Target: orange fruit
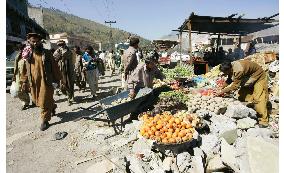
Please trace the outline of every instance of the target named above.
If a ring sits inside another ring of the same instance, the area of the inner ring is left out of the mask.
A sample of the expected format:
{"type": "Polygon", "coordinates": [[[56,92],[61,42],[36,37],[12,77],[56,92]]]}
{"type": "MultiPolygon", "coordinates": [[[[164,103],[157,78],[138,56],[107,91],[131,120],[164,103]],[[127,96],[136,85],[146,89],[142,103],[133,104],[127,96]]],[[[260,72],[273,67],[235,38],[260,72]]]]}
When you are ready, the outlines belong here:
{"type": "Polygon", "coordinates": [[[168,142],[171,143],[175,143],[177,141],[173,138],[169,138],[168,142]]]}
{"type": "Polygon", "coordinates": [[[186,127],[187,129],[192,128],[192,125],[191,124],[187,124],[186,127]]]}
{"type": "Polygon", "coordinates": [[[185,136],[183,137],[182,138],[183,143],[184,142],[189,140],[189,137],[185,136]]]}
{"type": "Polygon", "coordinates": [[[163,127],[162,124],[157,124],[156,126],[156,130],[157,128],[158,130],[162,128],[163,127]]]}
{"type": "Polygon", "coordinates": [[[173,128],[173,124],[169,123],[165,126],[169,129],[172,128],[173,128]]]}
{"type": "Polygon", "coordinates": [[[163,139],[167,137],[167,135],[168,134],[164,133],[162,134],[161,135],[162,140],[163,139]]]}
{"type": "Polygon", "coordinates": [[[155,134],[155,136],[160,136],[161,134],[161,132],[160,131],[156,131],[155,134]]]}
{"type": "Polygon", "coordinates": [[[182,136],[183,138],[186,134],[182,131],[178,133],[178,136],[182,138],[182,136]]]}
{"type": "Polygon", "coordinates": [[[166,127],[164,127],[162,128],[164,132],[167,132],[168,130],[168,128],[166,127]]]}
{"type": "Polygon", "coordinates": [[[171,138],[172,137],[172,133],[171,132],[167,132],[167,134],[166,132],[167,138],[171,138]]]}
{"type": "Polygon", "coordinates": [[[176,121],[174,120],[176,119],[172,118],[171,119],[167,121],[171,124],[172,124],[176,121]]]}
{"type": "Polygon", "coordinates": [[[180,132],[180,128],[176,128],[175,131],[175,132],[179,133],[177,132],[180,132]]]}
{"type": "Polygon", "coordinates": [[[158,120],[157,123],[158,124],[162,124],[164,122],[162,120],[158,120]]]}
{"type": "Polygon", "coordinates": [[[151,131],[156,132],[157,130],[155,126],[152,126],[151,129],[151,131]]]}
{"type": "Polygon", "coordinates": [[[162,143],[168,143],[168,141],[165,137],[163,140],[162,138],[162,143]]]}
{"type": "Polygon", "coordinates": [[[181,142],[182,138],[180,137],[176,137],[175,140],[176,138],[176,142],[181,142]]]}
{"type": "Polygon", "coordinates": [[[154,135],[154,132],[150,130],[148,132],[149,136],[154,135]]]}
{"type": "Polygon", "coordinates": [[[178,137],[178,133],[176,132],[175,131],[172,135],[173,139],[174,138],[178,137]]]}
{"type": "Polygon", "coordinates": [[[175,118],[175,122],[177,125],[181,123],[181,122],[180,118],[175,118]]]}
{"type": "Polygon", "coordinates": [[[150,135],[148,133],[144,133],[144,135],[143,136],[148,139],[149,139],[150,135]]]}

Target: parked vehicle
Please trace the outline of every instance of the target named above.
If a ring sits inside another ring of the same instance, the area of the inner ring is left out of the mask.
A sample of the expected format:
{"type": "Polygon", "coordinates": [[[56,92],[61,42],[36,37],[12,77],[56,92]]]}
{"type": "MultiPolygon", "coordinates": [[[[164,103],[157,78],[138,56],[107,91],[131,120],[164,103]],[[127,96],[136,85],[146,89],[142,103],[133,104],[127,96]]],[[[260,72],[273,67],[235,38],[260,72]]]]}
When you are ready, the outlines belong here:
{"type": "Polygon", "coordinates": [[[12,79],[14,74],[14,64],[17,54],[18,56],[19,51],[14,51],[13,53],[6,57],[6,90],[10,88],[8,87],[10,87],[12,83],[12,79]]]}

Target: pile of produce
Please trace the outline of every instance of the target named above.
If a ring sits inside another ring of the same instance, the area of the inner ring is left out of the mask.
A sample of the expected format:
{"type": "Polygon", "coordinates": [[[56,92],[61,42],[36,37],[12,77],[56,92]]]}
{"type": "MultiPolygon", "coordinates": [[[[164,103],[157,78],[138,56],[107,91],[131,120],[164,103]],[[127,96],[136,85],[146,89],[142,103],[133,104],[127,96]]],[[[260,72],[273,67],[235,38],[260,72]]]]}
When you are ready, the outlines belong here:
{"type": "Polygon", "coordinates": [[[210,78],[218,77],[221,73],[220,69],[219,71],[220,65],[219,65],[217,66],[216,66],[209,71],[209,72],[205,74],[205,77],[210,78]]]}
{"type": "Polygon", "coordinates": [[[200,94],[196,94],[198,95],[189,95],[190,99],[187,103],[189,112],[192,113],[196,112],[198,110],[204,110],[216,113],[217,114],[218,114],[220,109],[225,108],[231,103],[235,101],[233,98],[214,97],[212,96],[203,96],[200,94]]]}
{"type": "Polygon", "coordinates": [[[152,83],[154,83],[153,88],[157,88],[162,86],[167,84],[165,83],[167,82],[164,82],[159,79],[157,80],[156,80],[152,83]]]}
{"type": "Polygon", "coordinates": [[[222,87],[225,83],[227,81],[223,78],[220,78],[216,80],[216,83],[218,87],[222,87]]]}
{"type": "Polygon", "coordinates": [[[171,91],[167,92],[162,92],[159,96],[159,102],[155,105],[154,112],[159,113],[166,111],[170,111],[178,109],[183,110],[183,109],[187,109],[186,103],[188,100],[188,98],[186,94],[181,91],[171,91]]]}
{"type": "Polygon", "coordinates": [[[186,142],[192,139],[195,129],[192,122],[195,121],[195,125],[198,120],[194,117],[188,114],[187,115],[187,116],[183,118],[177,117],[168,112],[164,112],[161,114],[157,114],[153,117],[148,114],[143,114],[142,118],[144,122],[141,128],[140,129],[140,134],[147,139],[151,139],[156,141],[158,143],[166,144],[170,144],[181,143],[186,142]]]}
{"type": "Polygon", "coordinates": [[[180,85],[181,85],[179,81],[174,81],[170,83],[170,88],[174,90],[179,90],[180,89],[180,85]]]}
{"type": "Polygon", "coordinates": [[[184,78],[191,78],[194,74],[194,67],[191,65],[186,64],[182,63],[178,64],[175,68],[171,69],[165,68],[162,69],[163,74],[165,75],[167,79],[171,79],[183,77],[184,78]]]}

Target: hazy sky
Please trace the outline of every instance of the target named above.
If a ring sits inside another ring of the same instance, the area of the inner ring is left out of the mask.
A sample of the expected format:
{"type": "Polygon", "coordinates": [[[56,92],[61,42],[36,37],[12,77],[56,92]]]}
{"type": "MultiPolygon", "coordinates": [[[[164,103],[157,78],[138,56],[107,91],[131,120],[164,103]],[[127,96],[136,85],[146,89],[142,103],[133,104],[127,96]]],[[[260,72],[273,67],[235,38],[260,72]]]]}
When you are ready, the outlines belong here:
{"type": "Polygon", "coordinates": [[[48,7],[53,7],[80,17],[89,19],[104,24],[104,21],[118,21],[113,27],[122,29],[130,32],[135,33],[148,39],[156,39],[168,34],[174,29],[177,29],[192,12],[198,15],[207,15],[224,17],[234,13],[245,14],[244,18],[250,18],[267,17],[279,12],[279,0],[28,0],[32,5],[48,7]]]}

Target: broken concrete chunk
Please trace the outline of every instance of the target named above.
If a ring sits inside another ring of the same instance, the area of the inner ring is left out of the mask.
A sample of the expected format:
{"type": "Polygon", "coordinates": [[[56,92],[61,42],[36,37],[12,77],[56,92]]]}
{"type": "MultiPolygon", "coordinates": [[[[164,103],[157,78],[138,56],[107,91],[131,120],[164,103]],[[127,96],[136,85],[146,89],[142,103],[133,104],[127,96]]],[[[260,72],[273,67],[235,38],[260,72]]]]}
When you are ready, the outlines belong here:
{"type": "Polygon", "coordinates": [[[219,171],[227,167],[223,164],[223,163],[221,159],[220,155],[215,155],[213,158],[208,161],[208,166],[207,164],[206,172],[209,173],[219,171]]]}
{"type": "Polygon", "coordinates": [[[220,138],[224,138],[227,142],[227,143],[231,145],[232,144],[235,142],[238,136],[237,131],[237,129],[232,129],[234,130],[229,130],[221,134],[220,133],[220,138]]]}
{"type": "Polygon", "coordinates": [[[256,111],[243,105],[239,104],[237,105],[233,104],[229,104],[227,108],[227,110],[225,114],[228,117],[238,119],[247,117],[256,118],[257,118],[256,113],[256,111]]]}
{"type": "Polygon", "coordinates": [[[177,162],[176,163],[178,168],[180,172],[187,172],[188,168],[189,170],[191,160],[191,156],[188,152],[185,152],[181,153],[176,156],[177,160],[177,162]]]}
{"type": "Polygon", "coordinates": [[[192,158],[191,169],[190,167],[189,172],[200,173],[204,173],[204,165],[203,160],[201,156],[193,156],[192,158]]]}
{"type": "Polygon", "coordinates": [[[192,150],[194,151],[194,156],[202,156],[200,157],[204,158],[204,153],[202,149],[196,147],[192,150]]]}
{"type": "Polygon", "coordinates": [[[228,166],[236,172],[239,172],[239,166],[236,159],[236,154],[237,156],[236,150],[233,146],[228,144],[225,139],[222,138],[221,143],[221,159],[224,163],[224,164],[228,166]]]}
{"type": "Polygon", "coordinates": [[[210,135],[201,135],[202,141],[202,145],[200,147],[204,152],[207,156],[208,157],[210,157],[210,155],[214,155],[212,154],[217,153],[220,151],[220,145],[219,140],[217,136],[213,134],[208,134],[210,135]]]}
{"type": "Polygon", "coordinates": [[[248,118],[245,118],[237,120],[237,127],[240,129],[246,129],[253,128],[257,122],[255,122],[257,121],[253,119],[246,117],[248,118]]]}
{"type": "Polygon", "coordinates": [[[118,161],[118,159],[111,159],[111,161],[107,160],[104,160],[93,165],[87,168],[86,173],[94,173],[98,172],[102,173],[106,173],[110,171],[115,169],[116,165],[112,163],[114,162],[114,163],[118,161]]]}
{"type": "Polygon", "coordinates": [[[278,173],[279,171],[279,149],[277,145],[270,143],[259,137],[258,138],[252,137],[248,137],[247,140],[247,150],[249,158],[250,169],[252,173],[262,173],[266,172],[273,173],[278,173]]]}
{"type": "Polygon", "coordinates": [[[236,129],[237,127],[234,119],[229,118],[224,116],[213,116],[211,119],[212,123],[209,125],[210,129],[211,132],[217,134],[221,135],[222,134],[228,131],[236,129]]]}
{"type": "Polygon", "coordinates": [[[144,154],[147,158],[150,155],[151,151],[151,147],[146,141],[144,138],[139,138],[133,145],[132,151],[134,152],[132,153],[139,154],[144,154]]]}
{"type": "Polygon", "coordinates": [[[129,157],[128,158],[129,162],[130,160],[130,164],[129,169],[134,172],[137,173],[146,173],[146,172],[143,168],[141,163],[142,161],[132,156],[131,156],[129,157]]]}
{"type": "Polygon", "coordinates": [[[171,157],[166,157],[163,162],[163,170],[166,171],[170,171],[171,170],[171,166],[173,161],[173,158],[171,157]]]}
{"type": "Polygon", "coordinates": [[[267,128],[250,128],[252,129],[248,129],[246,135],[250,137],[259,137],[266,138],[270,138],[273,134],[272,130],[267,128]]]}

